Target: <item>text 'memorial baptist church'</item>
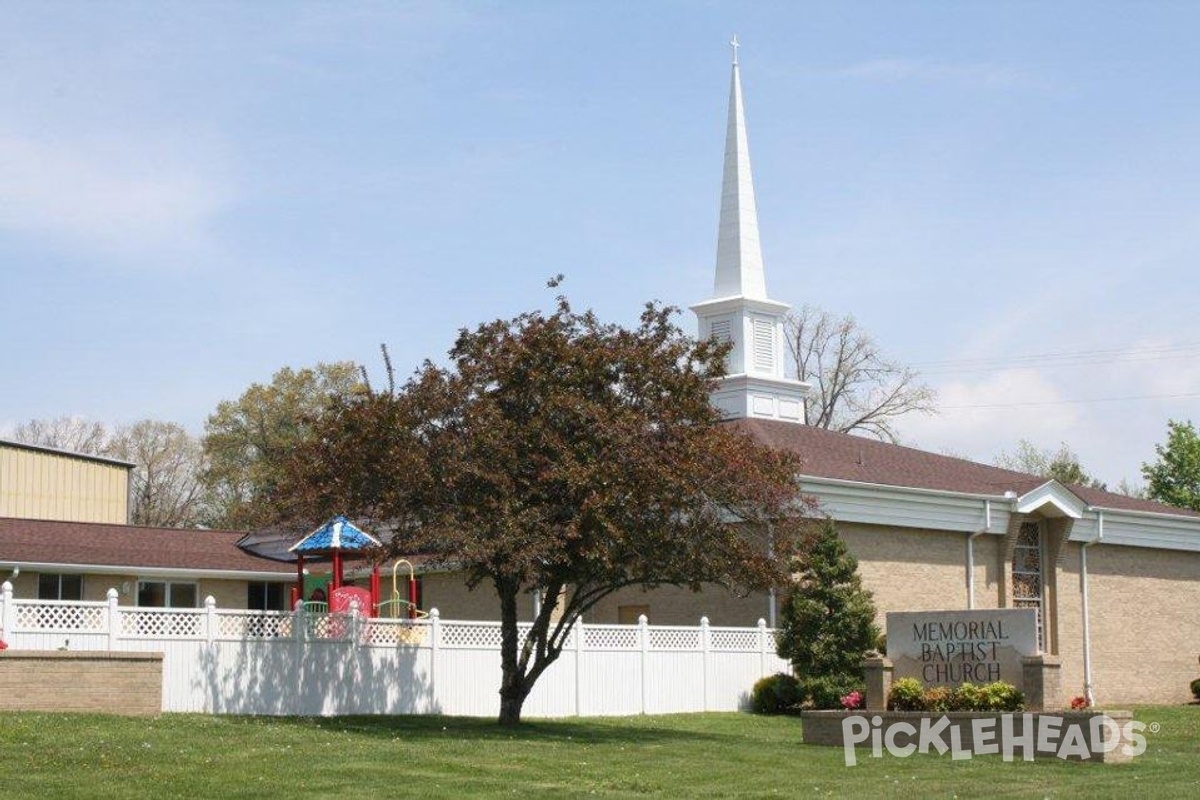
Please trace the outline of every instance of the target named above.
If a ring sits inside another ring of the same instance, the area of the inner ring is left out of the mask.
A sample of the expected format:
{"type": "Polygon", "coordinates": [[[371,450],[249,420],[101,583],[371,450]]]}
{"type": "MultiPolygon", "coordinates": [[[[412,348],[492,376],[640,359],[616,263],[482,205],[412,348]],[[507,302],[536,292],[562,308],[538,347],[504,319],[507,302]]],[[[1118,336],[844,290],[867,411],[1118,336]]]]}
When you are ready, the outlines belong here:
{"type": "Polygon", "coordinates": [[[767,293],[747,139],[737,49],[736,36],[731,43],[734,49],[721,201],[714,289],[712,298],[691,306],[698,317],[699,338],[716,337],[733,345],[727,360],[727,374],[712,394],[712,402],[728,418],[767,418],[799,423],[804,422],[803,401],[810,385],[785,377],[784,316],[790,305],[769,299],[767,293]]]}

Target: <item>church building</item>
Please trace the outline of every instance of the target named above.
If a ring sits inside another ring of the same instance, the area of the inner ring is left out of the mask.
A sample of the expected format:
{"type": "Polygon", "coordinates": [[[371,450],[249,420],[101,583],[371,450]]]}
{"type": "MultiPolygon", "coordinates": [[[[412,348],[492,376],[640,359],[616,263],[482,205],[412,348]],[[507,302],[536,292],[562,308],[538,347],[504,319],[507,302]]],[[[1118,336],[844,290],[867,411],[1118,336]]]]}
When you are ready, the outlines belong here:
{"type": "MultiPolygon", "coordinates": [[[[713,297],[693,305],[700,337],[716,336],[732,343],[727,375],[711,398],[727,417],[764,444],[796,453],[802,459],[801,487],[837,525],[840,534],[859,561],[860,571],[882,617],[885,612],[997,608],[1034,608],[1038,613],[1038,634],[1043,652],[1060,659],[1064,700],[1083,694],[1100,703],[1181,702],[1190,699],[1189,682],[1200,675],[1200,514],[1153,502],[805,425],[802,402],[810,387],[785,376],[784,315],[790,306],[769,297],[760,241],[736,45],[731,82],[713,297]]],[[[629,589],[610,598],[593,614],[594,622],[631,621],[643,612],[655,624],[691,624],[702,613],[716,624],[748,624],[760,616],[775,624],[776,596],[737,598],[717,589],[695,596],[682,590],[660,589],[648,593],[629,589]]]]}

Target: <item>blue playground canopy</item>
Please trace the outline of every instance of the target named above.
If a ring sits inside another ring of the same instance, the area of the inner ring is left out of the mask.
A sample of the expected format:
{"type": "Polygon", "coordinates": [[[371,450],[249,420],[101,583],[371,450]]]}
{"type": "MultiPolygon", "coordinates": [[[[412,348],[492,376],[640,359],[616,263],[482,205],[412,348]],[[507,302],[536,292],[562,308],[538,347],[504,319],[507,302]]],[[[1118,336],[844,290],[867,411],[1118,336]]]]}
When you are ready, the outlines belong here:
{"type": "Polygon", "coordinates": [[[352,523],[344,515],[339,515],[317,529],[289,548],[289,552],[301,555],[315,555],[326,554],[336,551],[354,551],[380,546],[381,542],[352,523]]]}

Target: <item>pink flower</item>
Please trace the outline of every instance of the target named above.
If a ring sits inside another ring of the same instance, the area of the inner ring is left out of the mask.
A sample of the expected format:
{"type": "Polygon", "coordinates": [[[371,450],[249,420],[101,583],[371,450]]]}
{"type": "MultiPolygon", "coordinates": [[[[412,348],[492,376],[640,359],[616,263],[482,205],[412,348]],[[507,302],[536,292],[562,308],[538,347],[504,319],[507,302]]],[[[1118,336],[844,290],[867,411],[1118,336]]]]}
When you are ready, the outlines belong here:
{"type": "Polygon", "coordinates": [[[863,700],[861,693],[857,691],[853,691],[839,700],[844,709],[851,710],[862,708],[863,700]]]}
{"type": "Polygon", "coordinates": [[[1090,707],[1090,703],[1085,696],[1075,696],[1070,703],[1070,708],[1073,710],[1082,710],[1090,707]]]}

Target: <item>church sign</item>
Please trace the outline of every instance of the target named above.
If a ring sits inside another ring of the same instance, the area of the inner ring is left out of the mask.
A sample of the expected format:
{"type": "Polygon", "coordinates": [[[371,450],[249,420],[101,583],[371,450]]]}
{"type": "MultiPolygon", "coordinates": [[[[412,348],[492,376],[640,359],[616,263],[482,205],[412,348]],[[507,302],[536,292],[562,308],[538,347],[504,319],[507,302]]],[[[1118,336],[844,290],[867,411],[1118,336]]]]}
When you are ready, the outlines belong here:
{"type": "Polygon", "coordinates": [[[1039,654],[1036,611],[1032,609],[982,609],[926,612],[891,612],[887,614],[887,653],[894,666],[892,679],[915,678],[927,686],[957,686],[966,682],[977,684],[1004,681],[1022,689],[1022,658],[1039,654]]]}

